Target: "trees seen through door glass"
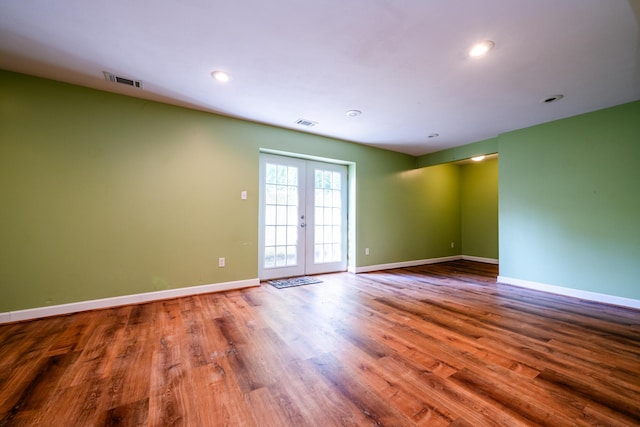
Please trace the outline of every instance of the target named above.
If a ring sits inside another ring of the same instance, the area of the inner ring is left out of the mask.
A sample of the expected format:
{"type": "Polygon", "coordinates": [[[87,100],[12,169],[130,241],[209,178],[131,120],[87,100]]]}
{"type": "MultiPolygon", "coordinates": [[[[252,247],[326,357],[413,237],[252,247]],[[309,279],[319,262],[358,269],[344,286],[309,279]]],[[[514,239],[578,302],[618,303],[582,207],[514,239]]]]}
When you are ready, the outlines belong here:
{"type": "Polygon", "coordinates": [[[297,242],[298,213],[299,209],[298,192],[299,172],[297,167],[267,163],[265,173],[265,241],[264,267],[266,268],[296,265],[298,261],[297,242]]]}
{"type": "Polygon", "coordinates": [[[315,169],[314,182],[315,235],[314,254],[314,263],[321,263],[341,261],[342,256],[342,228],[341,177],[340,173],[327,170],[315,169]]]}

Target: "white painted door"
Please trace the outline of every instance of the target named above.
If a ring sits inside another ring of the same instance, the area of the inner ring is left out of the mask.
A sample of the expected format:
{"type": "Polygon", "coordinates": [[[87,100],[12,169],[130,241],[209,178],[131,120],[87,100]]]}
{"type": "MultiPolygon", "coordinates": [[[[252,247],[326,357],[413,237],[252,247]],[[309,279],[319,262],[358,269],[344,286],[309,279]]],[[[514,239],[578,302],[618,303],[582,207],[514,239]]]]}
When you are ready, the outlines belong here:
{"type": "Polygon", "coordinates": [[[266,154],[262,154],[260,164],[260,223],[259,246],[259,276],[261,280],[347,270],[347,166],[266,154]]]}

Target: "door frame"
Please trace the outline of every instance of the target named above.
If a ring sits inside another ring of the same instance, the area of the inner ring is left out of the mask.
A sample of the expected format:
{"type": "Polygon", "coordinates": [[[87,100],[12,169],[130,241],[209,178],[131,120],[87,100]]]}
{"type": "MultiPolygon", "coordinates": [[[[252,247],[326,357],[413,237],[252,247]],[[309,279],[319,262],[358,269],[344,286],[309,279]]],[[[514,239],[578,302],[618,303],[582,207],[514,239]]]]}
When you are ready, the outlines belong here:
{"type": "Polygon", "coordinates": [[[261,262],[264,257],[264,226],[263,222],[264,214],[263,191],[261,187],[261,183],[263,172],[263,166],[262,155],[271,155],[309,161],[340,165],[346,166],[347,170],[346,206],[346,217],[347,215],[345,239],[347,239],[346,244],[347,249],[346,254],[347,271],[355,273],[356,269],[355,263],[356,245],[356,163],[338,159],[313,156],[277,150],[260,148],[259,153],[259,181],[258,185],[259,189],[258,194],[259,198],[258,233],[258,276],[260,280],[265,280],[263,276],[263,269],[261,262]]]}

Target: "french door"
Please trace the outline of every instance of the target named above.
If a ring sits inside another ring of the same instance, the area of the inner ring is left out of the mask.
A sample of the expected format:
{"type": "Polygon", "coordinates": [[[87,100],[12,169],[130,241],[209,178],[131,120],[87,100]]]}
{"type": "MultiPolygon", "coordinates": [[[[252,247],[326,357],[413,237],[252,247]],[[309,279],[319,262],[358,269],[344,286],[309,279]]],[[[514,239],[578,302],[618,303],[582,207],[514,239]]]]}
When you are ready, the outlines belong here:
{"type": "Polygon", "coordinates": [[[259,276],[261,280],[347,270],[347,166],[267,154],[261,154],[260,167],[260,221],[259,244],[259,276]]]}

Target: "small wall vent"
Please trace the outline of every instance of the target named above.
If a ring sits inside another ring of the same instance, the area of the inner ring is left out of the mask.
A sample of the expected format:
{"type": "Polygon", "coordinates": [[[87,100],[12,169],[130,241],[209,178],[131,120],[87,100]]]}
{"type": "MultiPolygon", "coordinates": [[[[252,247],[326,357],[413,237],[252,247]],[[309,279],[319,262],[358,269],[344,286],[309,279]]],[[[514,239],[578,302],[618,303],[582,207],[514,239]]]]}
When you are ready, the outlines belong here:
{"type": "Polygon", "coordinates": [[[138,88],[142,88],[142,81],[136,80],[131,79],[126,77],[120,76],[104,71],[103,73],[106,80],[111,82],[116,83],[138,88]]]}
{"type": "Polygon", "coordinates": [[[310,120],[299,118],[301,119],[296,120],[296,122],[295,123],[299,125],[308,127],[312,127],[318,124],[318,122],[315,122],[310,120]]]}

